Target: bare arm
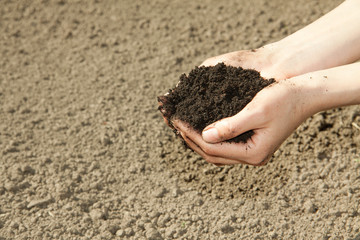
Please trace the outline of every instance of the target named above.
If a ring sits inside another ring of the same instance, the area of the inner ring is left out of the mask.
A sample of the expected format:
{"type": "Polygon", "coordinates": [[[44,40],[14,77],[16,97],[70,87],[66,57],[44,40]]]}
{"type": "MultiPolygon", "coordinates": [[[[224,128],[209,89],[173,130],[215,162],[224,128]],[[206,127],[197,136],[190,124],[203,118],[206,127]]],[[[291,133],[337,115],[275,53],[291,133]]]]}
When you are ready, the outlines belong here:
{"type": "Polygon", "coordinates": [[[281,40],[264,47],[272,49],[273,62],[281,69],[287,68],[287,77],[291,77],[318,70],[330,68],[354,62],[360,58],[360,0],[347,0],[336,8],[311,24],[281,40]]]}
{"type": "Polygon", "coordinates": [[[219,62],[223,62],[228,65],[239,67],[256,69],[261,72],[262,76],[268,78],[272,77],[279,81],[285,79],[306,73],[352,63],[360,58],[360,0],[347,0],[336,8],[314,22],[296,32],[281,40],[267,45],[254,51],[247,50],[237,51],[210,58],[201,63],[206,66],[215,65],[219,62]]]}

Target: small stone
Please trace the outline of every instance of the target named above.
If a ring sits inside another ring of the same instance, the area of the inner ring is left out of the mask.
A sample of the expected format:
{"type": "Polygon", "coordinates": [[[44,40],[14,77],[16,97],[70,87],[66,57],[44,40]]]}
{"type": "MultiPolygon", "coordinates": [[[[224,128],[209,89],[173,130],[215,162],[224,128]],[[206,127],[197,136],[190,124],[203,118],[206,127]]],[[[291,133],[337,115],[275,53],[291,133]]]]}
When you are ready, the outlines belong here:
{"type": "Polygon", "coordinates": [[[134,235],[135,233],[133,229],[129,227],[125,229],[125,235],[129,237],[134,235]]]}
{"type": "Polygon", "coordinates": [[[301,175],[300,178],[302,182],[304,182],[312,175],[309,173],[305,173],[301,175]]]}
{"type": "Polygon", "coordinates": [[[137,167],[133,165],[131,165],[128,170],[131,174],[135,174],[137,171],[137,167]]]}
{"type": "Polygon", "coordinates": [[[164,227],[166,226],[166,222],[167,224],[171,219],[169,214],[167,213],[165,214],[160,216],[157,223],[159,225],[157,226],[164,227]]]}
{"type": "Polygon", "coordinates": [[[30,201],[30,202],[27,206],[28,210],[29,209],[33,207],[44,207],[46,206],[54,200],[51,198],[45,198],[43,199],[34,200],[30,201]]]}
{"type": "Polygon", "coordinates": [[[9,226],[10,226],[10,228],[14,229],[18,229],[19,228],[19,224],[17,222],[13,221],[12,221],[9,226]]]}
{"type": "Polygon", "coordinates": [[[176,186],[173,190],[172,188],[171,194],[173,197],[177,197],[183,194],[183,191],[181,190],[177,187],[176,186]]]}
{"type": "Polygon", "coordinates": [[[92,189],[101,190],[103,189],[103,186],[102,181],[97,181],[99,182],[94,182],[90,183],[90,186],[88,186],[92,189]]]}
{"type": "Polygon", "coordinates": [[[125,228],[133,226],[136,221],[132,215],[128,212],[124,212],[123,218],[122,221],[122,226],[125,228]]]}
{"type": "Polygon", "coordinates": [[[154,195],[156,198],[160,198],[164,197],[167,192],[168,192],[166,188],[162,187],[163,188],[158,188],[158,189],[154,191],[154,195]]]}
{"type": "Polygon", "coordinates": [[[87,214],[83,217],[82,221],[85,223],[90,223],[91,221],[91,217],[87,214]]]}
{"type": "Polygon", "coordinates": [[[100,169],[100,164],[97,162],[92,162],[89,168],[89,172],[91,172],[97,169],[100,169]]]}
{"type": "Polygon", "coordinates": [[[326,183],[322,183],[320,186],[320,189],[324,190],[322,191],[326,191],[330,188],[329,187],[326,183]]]}
{"type": "Polygon", "coordinates": [[[116,236],[123,237],[125,236],[125,231],[122,229],[120,229],[116,231],[116,236]]]}
{"type": "Polygon", "coordinates": [[[315,204],[311,203],[313,202],[309,200],[305,202],[303,206],[304,206],[304,209],[306,213],[315,213],[318,209],[315,204]]]}
{"type": "Polygon", "coordinates": [[[165,233],[165,237],[171,239],[173,238],[175,233],[176,233],[176,229],[175,231],[176,228],[172,226],[171,226],[167,228],[166,227],[165,233]]]}
{"type": "Polygon", "coordinates": [[[107,212],[105,211],[103,211],[99,209],[92,209],[89,214],[91,218],[91,219],[95,220],[106,219],[107,217],[107,212]]]}
{"type": "Polygon", "coordinates": [[[30,166],[28,165],[23,166],[21,168],[21,172],[24,174],[29,174],[33,175],[35,174],[35,170],[30,166]]]}
{"type": "Polygon", "coordinates": [[[260,220],[258,219],[251,219],[250,221],[249,219],[248,225],[250,229],[256,228],[256,227],[260,226],[260,220]]]}
{"type": "Polygon", "coordinates": [[[112,144],[112,142],[108,134],[106,133],[101,133],[100,136],[100,142],[105,146],[112,144]]]}
{"type": "Polygon", "coordinates": [[[20,202],[16,204],[15,207],[15,208],[20,209],[26,209],[27,207],[26,203],[24,202],[20,202]]]}
{"type": "Polygon", "coordinates": [[[147,239],[150,240],[158,240],[163,239],[159,232],[155,229],[153,228],[149,228],[151,229],[147,229],[145,233],[147,239]]]}
{"type": "Polygon", "coordinates": [[[107,229],[112,235],[115,235],[118,230],[120,229],[120,223],[117,222],[115,223],[108,224],[107,229]]]}
{"type": "Polygon", "coordinates": [[[193,222],[198,222],[196,221],[200,220],[199,216],[195,215],[192,215],[191,218],[192,223],[193,222]]]}
{"type": "Polygon", "coordinates": [[[269,237],[272,239],[277,239],[278,238],[278,234],[274,231],[269,233],[269,237]]]}
{"type": "Polygon", "coordinates": [[[222,232],[226,234],[233,233],[235,230],[233,227],[227,224],[225,225],[220,228],[222,232]]]}

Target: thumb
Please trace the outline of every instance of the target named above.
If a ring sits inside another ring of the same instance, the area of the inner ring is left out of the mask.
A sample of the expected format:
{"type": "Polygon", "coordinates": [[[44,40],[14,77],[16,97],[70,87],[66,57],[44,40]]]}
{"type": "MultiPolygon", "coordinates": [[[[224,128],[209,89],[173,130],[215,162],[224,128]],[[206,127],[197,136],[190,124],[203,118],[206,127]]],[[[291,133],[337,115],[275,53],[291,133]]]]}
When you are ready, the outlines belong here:
{"type": "Polygon", "coordinates": [[[231,117],[225,118],[214,123],[208,126],[204,129],[202,133],[202,137],[205,142],[211,143],[215,143],[230,139],[235,137],[243,133],[254,129],[259,128],[260,120],[261,118],[257,117],[254,113],[250,111],[246,108],[241,111],[237,114],[231,117]]]}

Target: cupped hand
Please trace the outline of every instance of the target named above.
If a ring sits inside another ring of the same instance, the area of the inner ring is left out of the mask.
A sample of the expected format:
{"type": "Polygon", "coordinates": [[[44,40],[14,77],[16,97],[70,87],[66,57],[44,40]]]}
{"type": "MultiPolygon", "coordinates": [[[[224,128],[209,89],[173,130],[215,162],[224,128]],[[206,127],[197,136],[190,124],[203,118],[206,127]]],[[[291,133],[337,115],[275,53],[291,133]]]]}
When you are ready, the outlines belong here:
{"type": "MultiPolygon", "coordinates": [[[[236,51],[232,52],[209,58],[203,62],[200,66],[213,66],[218,63],[223,62],[224,64],[236,67],[241,67],[245,69],[254,69],[260,72],[261,76],[265,78],[273,78],[277,81],[279,81],[287,78],[288,76],[285,71],[279,68],[277,63],[274,59],[273,55],[276,50],[272,45],[268,45],[261,48],[253,50],[246,50],[236,51]]],[[[159,110],[162,114],[163,118],[165,122],[169,127],[174,128],[172,125],[170,120],[171,116],[165,112],[163,105],[167,99],[166,100],[166,95],[158,97],[159,110]]]]}
{"type": "Polygon", "coordinates": [[[195,151],[207,161],[217,165],[242,163],[254,165],[262,165],[268,162],[271,157],[285,139],[307,118],[313,114],[310,103],[311,97],[310,93],[294,79],[288,79],[272,85],[260,91],[248,105],[244,109],[234,116],[226,118],[212,124],[205,128],[202,134],[197,132],[185,123],[178,120],[172,122],[174,126],[180,133],[189,147],[195,151]],[[235,137],[249,130],[254,130],[254,135],[245,143],[233,143],[225,142],[225,140],[235,137]]]}

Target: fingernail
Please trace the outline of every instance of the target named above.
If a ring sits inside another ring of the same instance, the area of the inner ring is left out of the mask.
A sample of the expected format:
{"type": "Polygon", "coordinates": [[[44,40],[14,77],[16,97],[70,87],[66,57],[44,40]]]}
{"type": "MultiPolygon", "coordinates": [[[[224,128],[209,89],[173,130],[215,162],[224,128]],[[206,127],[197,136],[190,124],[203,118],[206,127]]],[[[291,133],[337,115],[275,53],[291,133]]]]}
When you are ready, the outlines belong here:
{"type": "Polygon", "coordinates": [[[210,128],[203,131],[202,136],[204,140],[204,141],[209,142],[217,142],[219,138],[219,134],[217,129],[215,128],[210,128]]]}

